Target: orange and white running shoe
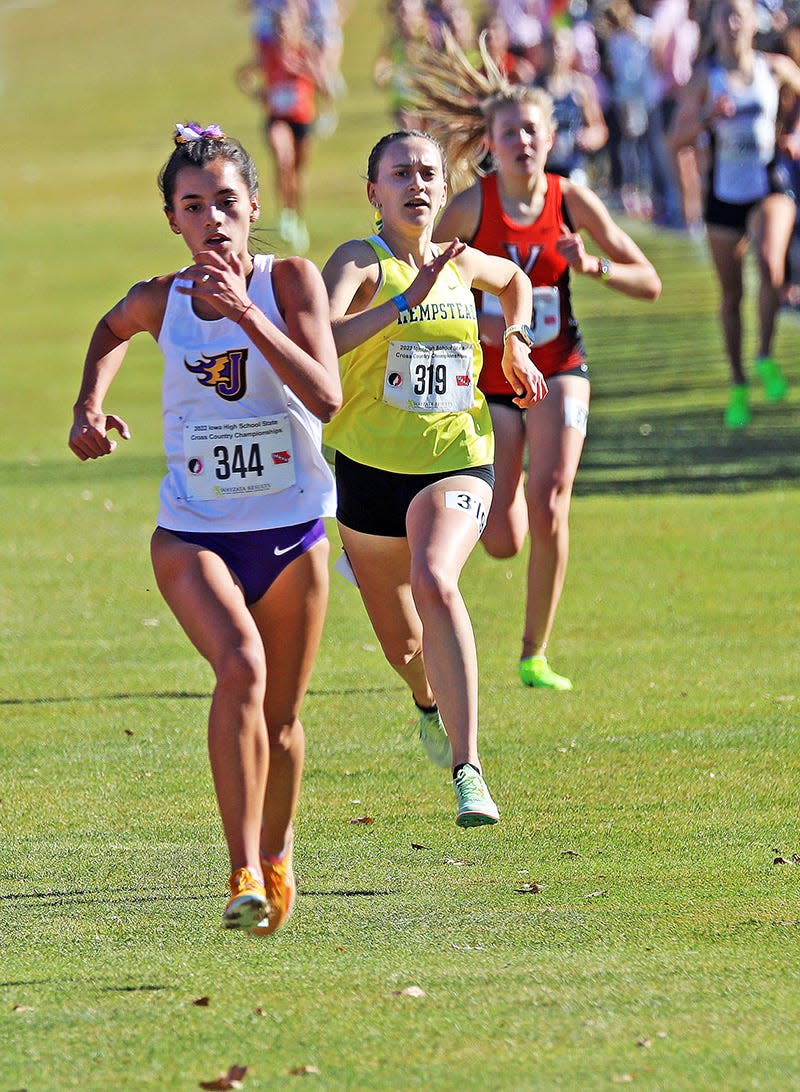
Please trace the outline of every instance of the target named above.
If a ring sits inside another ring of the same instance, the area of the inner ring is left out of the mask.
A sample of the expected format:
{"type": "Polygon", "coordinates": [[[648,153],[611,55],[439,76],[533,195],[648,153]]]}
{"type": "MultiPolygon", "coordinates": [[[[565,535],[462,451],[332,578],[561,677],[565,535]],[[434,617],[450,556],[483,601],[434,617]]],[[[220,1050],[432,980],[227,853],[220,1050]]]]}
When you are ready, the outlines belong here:
{"type": "Polygon", "coordinates": [[[244,867],[235,871],[231,876],[229,882],[231,896],[223,912],[223,927],[227,929],[236,929],[249,930],[259,923],[269,911],[269,904],[264,885],[258,881],[249,869],[244,867]]]}
{"type": "Polygon", "coordinates": [[[262,855],[261,861],[264,877],[265,889],[269,905],[268,909],[262,920],[250,930],[253,936],[266,936],[272,934],[288,920],[293,911],[296,895],[296,883],[292,865],[292,848],[290,847],[280,861],[270,860],[262,855]]]}

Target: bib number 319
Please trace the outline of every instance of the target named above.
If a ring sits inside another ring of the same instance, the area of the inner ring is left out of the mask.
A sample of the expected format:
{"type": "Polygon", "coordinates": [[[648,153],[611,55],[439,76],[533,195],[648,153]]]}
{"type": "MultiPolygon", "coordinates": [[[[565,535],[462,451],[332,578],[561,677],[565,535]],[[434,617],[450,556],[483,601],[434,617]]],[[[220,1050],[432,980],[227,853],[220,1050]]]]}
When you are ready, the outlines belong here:
{"type": "Polygon", "coordinates": [[[472,344],[459,342],[433,343],[391,341],[388,347],[383,399],[386,404],[405,411],[419,413],[449,413],[470,411],[474,400],[473,356],[474,352],[472,344]]]}

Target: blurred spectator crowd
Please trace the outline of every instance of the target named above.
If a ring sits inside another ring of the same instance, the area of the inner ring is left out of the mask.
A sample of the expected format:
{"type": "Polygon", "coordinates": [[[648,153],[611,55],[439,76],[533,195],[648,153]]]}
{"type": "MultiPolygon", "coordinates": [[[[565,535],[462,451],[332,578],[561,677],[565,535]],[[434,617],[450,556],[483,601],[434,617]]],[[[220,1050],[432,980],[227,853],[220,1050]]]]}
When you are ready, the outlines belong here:
{"type": "MultiPolygon", "coordinates": [[[[479,65],[478,36],[484,31],[491,56],[512,81],[539,84],[549,91],[555,103],[558,132],[547,169],[588,183],[613,210],[666,227],[702,234],[702,193],[708,153],[701,138],[696,147],[673,151],[669,141],[670,124],[682,90],[689,81],[696,63],[714,52],[710,15],[713,0],[489,0],[476,21],[462,0],[387,0],[387,38],[375,65],[375,82],[387,90],[396,124],[414,126],[413,104],[407,93],[408,53],[416,42],[441,48],[443,27],[447,27],[466,54],[479,65]]],[[[800,0],[759,0],[757,48],[800,58],[800,0]]],[[[795,128],[799,113],[796,102],[783,102],[781,124],[787,132],[795,128]]]]}

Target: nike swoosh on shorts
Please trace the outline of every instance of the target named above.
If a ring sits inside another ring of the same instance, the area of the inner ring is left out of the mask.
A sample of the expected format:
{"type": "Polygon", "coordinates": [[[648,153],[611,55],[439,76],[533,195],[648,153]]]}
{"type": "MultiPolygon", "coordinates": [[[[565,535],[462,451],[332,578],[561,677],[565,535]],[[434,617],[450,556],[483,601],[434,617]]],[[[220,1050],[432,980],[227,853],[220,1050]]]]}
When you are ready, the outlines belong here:
{"type": "Polygon", "coordinates": [[[282,548],[277,546],[274,547],[274,556],[280,556],[302,545],[302,540],[301,540],[287,547],[282,548]]]}

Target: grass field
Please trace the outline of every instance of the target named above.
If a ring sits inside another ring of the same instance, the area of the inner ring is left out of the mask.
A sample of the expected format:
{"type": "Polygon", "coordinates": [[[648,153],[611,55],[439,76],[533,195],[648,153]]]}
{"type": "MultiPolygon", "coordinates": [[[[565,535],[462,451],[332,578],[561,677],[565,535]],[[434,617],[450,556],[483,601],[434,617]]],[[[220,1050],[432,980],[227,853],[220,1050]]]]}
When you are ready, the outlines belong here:
{"type": "MultiPolygon", "coordinates": [[[[494,563],[477,550],[462,581],[480,643],[483,760],[503,817],[496,829],[457,831],[451,786],[421,755],[407,696],[380,656],[355,591],[335,577],[324,643],[305,711],[309,758],[297,831],[300,900],[290,926],[265,943],[221,932],[227,865],[208,772],[204,727],[211,681],[155,590],[146,552],[161,474],[158,352],[143,339],[134,345],[108,405],[130,421],[134,439],[112,458],[81,466],[66,449],[71,405],[92,324],[135,280],[176,267],[184,258],[161,216],[155,182],[175,120],[219,121],[258,153],[264,180],[265,229],[271,226],[270,175],[255,107],[234,88],[231,72],[248,53],[246,15],[234,5],[57,3],[0,4],[0,71],[5,135],[2,359],[7,378],[0,407],[0,823],[0,1090],[192,1089],[241,1064],[248,1091],[303,1083],[329,1090],[595,1090],[626,1083],[656,1089],[800,1089],[800,813],[798,804],[800,420],[800,328],[782,317],[776,346],[794,389],[786,406],[756,404],[752,429],[734,436],[720,428],[726,378],[715,317],[716,294],[702,247],[644,228],[636,234],[661,271],[665,294],[655,306],[637,305],[583,281],[576,289],[595,382],[590,434],[573,509],[573,558],[553,641],[553,663],[576,680],[572,694],[529,693],[515,683],[525,559],[494,563]]],[[[357,3],[346,30],[347,88],[336,135],[315,148],[308,213],[316,260],[371,225],[362,185],[368,149],[389,125],[369,72],[382,33],[374,0],[357,3]]]]}

